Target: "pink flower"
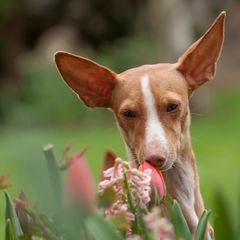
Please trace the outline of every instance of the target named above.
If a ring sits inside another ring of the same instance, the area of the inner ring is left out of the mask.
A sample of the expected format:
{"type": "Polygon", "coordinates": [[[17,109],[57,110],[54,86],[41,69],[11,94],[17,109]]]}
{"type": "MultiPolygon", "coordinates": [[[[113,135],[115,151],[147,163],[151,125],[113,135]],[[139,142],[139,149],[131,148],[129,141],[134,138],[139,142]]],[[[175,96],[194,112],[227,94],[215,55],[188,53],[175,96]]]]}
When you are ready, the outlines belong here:
{"type": "Polygon", "coordinates": [[[118,200],[111,206],[112,207],[105,210],[105,215],[108,219],[109,218],[113,216],[120,215],[124,216],[125,220],[128,222],[134,221],[135,217],[131,212],[129,212],[128,206],[127,204],[123,204],[120,200],[118,200]]]}
{"type": "Polygon", "coordinates": [[[166,195],[166,189],[165,182],[160,170],[159,170],[155,168],[150,164],[148,162],[144,162],[143,164],[139,166],[139,170],[142,171],[146,171],[147,169],[151,169],[151,187],[156,187],[157,190],[159,195],[160,199],[163,199],[166,195]]]}
{"type": "Polygon", "coordinates": [[[94,183],[91,175],[90,170],[86,162],[84,161],[83,156],[83,152],[79,152],[71,157],[69,162],[70,162],[67,175],[65,191],[65,197],[68,201],[82,204],[89,209],[91,209],[95,206],[96,200],[94,183]]]}
{"type": "Polygon", "coordinates": [[[129,169],[127,173],[129,185],[131,187],[133,195],[133,199],[135,203],[135,206],[139,206],[142,208],[144,208],[146,204],[150,201],[150,195],[151,187],[150,189],[151,173],[151,169],[147,169],[142,172],[136,169],[129,169]]]}
{"type": "Polygon", "coordinates": [[[145,209],[147,204],[150,200],[150,195],[151,187],[150,189],[151,173],[150,169],[145,170],[142,172],[136,169],[130,168],[129,163],[121,160],[122,159],[116,158],[114,166],[108,169],[103,172],[103,176],[105,179],[99,183],[99,192],[101,193],[105,192],[108,188],[112,188],[116,195],[116,200],[109,208],[105,209],[105,217],[110,218],[113,216],[120,215],[124,217],[126,222],[129,224],[128,233],[131,229],[130,227],[130,223],[135,220],[135,215],[129,210],[129,204],[124,182],[126,175],[129,190],[134,208],[138,207],[139,208],[145,209]]]}
{"type": "Polygon", "coordinates": [[[99,191],[100,193],[104,192],[107,188],[113,188],[117,194],[122,192],[122,187],[121,182],[124,178],[122,170],[122,164],[121,160],[117,159],[115,162],[114,166],[110,168],[103,171],[103,179],[99,184],[99,191]]]}
{"type": "Polygon", "coordinates": [[[159,240],[171,240],[175,239],[174,236],[173,231],[173,227],[171,223],[167,219],[160,216],[160,210],[157,206],[156,208],[153,208],[152,211],[147,214],[144,218],[147,228],[151,230],[152,231],[154,235],[154,239],[159,240]]]}

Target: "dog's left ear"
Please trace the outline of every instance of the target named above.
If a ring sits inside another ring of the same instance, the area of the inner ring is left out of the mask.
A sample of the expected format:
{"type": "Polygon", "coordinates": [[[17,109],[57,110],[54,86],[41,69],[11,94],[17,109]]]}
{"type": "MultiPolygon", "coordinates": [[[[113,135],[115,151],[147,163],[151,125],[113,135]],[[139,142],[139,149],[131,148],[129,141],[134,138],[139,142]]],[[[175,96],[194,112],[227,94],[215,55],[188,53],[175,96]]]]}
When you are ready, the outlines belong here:
{"type": "Polygon", "coordinates": [[[111,99],[113,89],[117,83],[117,79],[116,74],[107,68],[96,63],[88,59],[68,53],[64,52],[57,52],[55,55],[55,61],[58,69],[60,73],[64,80],[67,84],[82,100],[88,107],[109,107],[109,103],[111,99]]]}
{"type": "Polygon", "coordinates": [[[226,12],[221,12],[212,25],[205,34],[188,49],[179,59],[177,63],[177,69],[183,74],[186,79],[188,83],[190,93],[204,83],[214,77],[216,70],[216,64],[220,55],[224,39],[224,25],[226,12]]]}

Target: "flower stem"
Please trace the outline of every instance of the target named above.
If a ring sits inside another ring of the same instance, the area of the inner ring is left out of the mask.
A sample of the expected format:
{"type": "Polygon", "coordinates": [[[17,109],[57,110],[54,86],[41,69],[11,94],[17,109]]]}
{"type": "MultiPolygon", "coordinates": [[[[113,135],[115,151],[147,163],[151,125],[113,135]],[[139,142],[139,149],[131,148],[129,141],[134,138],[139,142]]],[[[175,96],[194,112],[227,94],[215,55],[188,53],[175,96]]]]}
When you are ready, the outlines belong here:
{"type": "Polygon", "coordinates": [[[134,214],[135,218],[134,223],[133,221],[132,232],[133,234],[137,234],[139,232],[138,229],[138,216],[137,216],[135,207],[134,207],[132,198],[130,190],[128,183],[128,181],[125,168],[123,167],[122,169],[124,177],[124,188],[126,192],[128,201],[129,208],[132,213],[134,214]]]}
{"type": "Polygon", "coordinates": [[[143,211],[141,210],[138,211],[139,221],[139,228],[141,231],[141,235],[143,240],[152,240],[152,237],[150,236],[145,224],[143,220],[143,211]]]}

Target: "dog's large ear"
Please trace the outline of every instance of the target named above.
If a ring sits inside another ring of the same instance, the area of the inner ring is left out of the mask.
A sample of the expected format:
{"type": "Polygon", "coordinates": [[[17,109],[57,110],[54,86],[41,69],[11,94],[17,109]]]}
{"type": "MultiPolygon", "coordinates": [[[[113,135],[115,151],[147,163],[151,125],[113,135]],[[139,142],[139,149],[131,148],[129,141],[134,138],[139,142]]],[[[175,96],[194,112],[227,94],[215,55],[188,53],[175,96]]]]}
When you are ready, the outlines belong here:
{"type": "Polygon", "coordinates": [[[216,19],[212,25],[205,34],[188,49],[179,59],[177,64],[177,68],[185,77],[188,83],[190,93],[204,83],[214,77],[216,70],[216,64],[220,55],[223,43],[224,37],[224,25],[226,12],[222,12],[216,19]]]}
{"type": "Polygon", "coordinates": [[[67,84],[83,101],[88,107],[109,107],[109,102],[111,98],[112,91],[114,88],[117,82],[116,74],[110,70],[94,62],[82,57],[77,56],[64,52],[57,52],[55,55],[55,61],[58,69],[60,73],[64,80],[67,84]]]}

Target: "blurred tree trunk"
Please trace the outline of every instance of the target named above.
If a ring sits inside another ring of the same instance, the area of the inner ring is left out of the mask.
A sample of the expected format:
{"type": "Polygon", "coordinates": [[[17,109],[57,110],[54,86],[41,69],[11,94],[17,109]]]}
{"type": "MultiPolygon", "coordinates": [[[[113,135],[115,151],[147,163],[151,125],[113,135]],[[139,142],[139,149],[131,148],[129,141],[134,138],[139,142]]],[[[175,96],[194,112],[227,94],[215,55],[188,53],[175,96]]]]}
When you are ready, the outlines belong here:
{"type": "Polygon", "coordinates": [[[171,61],[172,62],[177,60],[180,55],[192,41],[191,26],[191,19],[192,19],[190,11],[186,1],[172,0],[149,0],[147,6],[143,11],[148,25],[152,33],[155,42],[157,46],[157,51],[158,57],[161,62],[171,61]]]}
{"type": "Polygon", "coordinates": [[[0,78],[0,85],[9,85],[14,88],[18,87],[20,79],[19,70],[19,58],[23,52],[25,48],[24,39],[24,30],[25,20],[23,8],[21,4],[16,4],[7,17],[2,27],[2,31],[3,55],[4,60],[3,61],[3,68],[1,73],[2,75],[0,78]]]}

